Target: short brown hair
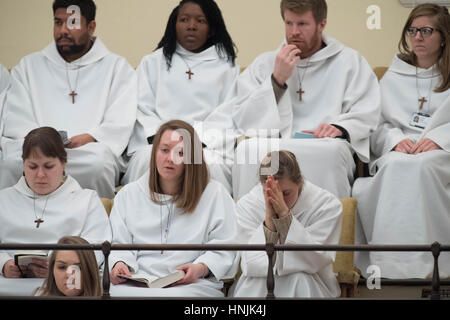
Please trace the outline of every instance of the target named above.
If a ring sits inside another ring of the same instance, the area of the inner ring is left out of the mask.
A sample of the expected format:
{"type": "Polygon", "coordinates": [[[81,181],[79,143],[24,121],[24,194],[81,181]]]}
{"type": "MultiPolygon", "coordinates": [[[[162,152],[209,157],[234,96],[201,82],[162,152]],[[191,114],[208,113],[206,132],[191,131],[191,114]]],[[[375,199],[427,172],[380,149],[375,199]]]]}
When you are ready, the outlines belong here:
{"type": "Polygon", "coordinates": [[[287,9],[295,13],[300,14],[306,13],[306,12],[311,10],[316,23],[318,24],[327,18],[327,4],[325,0],[281,0],[280,6],[282,19],[284,19],[284,14],[287,9]]]}
{"type": "Polygon", "coordinates": [[[269,175],[272,175],[277,181],[284,178],[289,180],[296,184],[303,184],[303,177],[295,155],[291,151],[282,150],[278,151],[269,152],[262,162],[259,170],[260,174],[260,182],[264,184],[266,181],[269,175]],[[263,173],[263,169],[271,168],[273,160],[278,161],[278,170],[272,174],[266,174],[267,172],[263,173]]]}
{"type": "Polygon", "coordinates": [[[24,161],[29,158],[32,153],[36,152],[37,147],[46,157],[57,158],[63,163],[67,163],[67,153],[64,147],[64,144],[60,135],[54,128],[50,127],[42,127],[31,130],[25,137],[22,149],[22,158],[24,161]]]}
{"type": "Polygon", "coordinates": [[[184,151],[184,173],[181,178],[179,192],[174,196],[173,200],[176,204],[178,208],[182,208],[185,213],[190,213],[194,211],[200,200],[201,196],[209,181],[209,173],[208,168],[204,160],[204,156],[201,142],[193,127],[187,123],[181,120],[172,120],[162,125],[156,133],[153,141],[153,145],[150,163],[150,176],[149,180],[150,196],[153,202],[162,203],[157,194],[163,194],[160,184],[160,176],[156,164],[156,155],[163,133],[168,130],[177,131],[183,131],[187,133],[189,141],[183,139],[184,151]],[[195,153],[201,154],[200,162],[195,157],[195,153]]]}
{"type": "Polygon", "coordinates": [[[450,88],[450,17],[448,9],[446,7],[428,3],[426,4],[419,5],[412,10],[403,28],[401,38],[398,45],[400,53],[399,58],[408,63],[417,66],[417,58],[414,52],[409,46],[406,33],[408,28],[410,27],[415,19],[424,16],[433,18],[435,25],[436,31],[440,33],[442,40],[441,53],[438,59],[439,59],[437,63],[440,74],[441,73],[443,80],[439,87],[435,89],[435,92],[444,92],[450,88]]]}
{"type": "MultiPolygon", "coordinates": [[[[102,289],[100,280],[99,269],[95,255],[92,250],[75,250],[76,253],[80,261],[80,265],[82,286],[83,290],[81,296],[102,296],[102,289]]],[[[57,287],[53,271],[56,262],[57,250],[52,252],[49,258],[48,275],[44,282],[40,296],[65,296],[57,287]]],[[[58,242],[58,244],[65,244],[82,245],[89,244],[89,242],[78,236],[64,236],[58,242]]]]}

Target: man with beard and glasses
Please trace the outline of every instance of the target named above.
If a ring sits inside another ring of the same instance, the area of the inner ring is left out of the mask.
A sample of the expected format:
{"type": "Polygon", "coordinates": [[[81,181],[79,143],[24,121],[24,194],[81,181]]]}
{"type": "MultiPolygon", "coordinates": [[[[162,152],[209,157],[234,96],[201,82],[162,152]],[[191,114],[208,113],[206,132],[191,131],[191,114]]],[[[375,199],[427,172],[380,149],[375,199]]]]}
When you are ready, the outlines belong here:
{"type": "MultiPolygon", "coordinates": [[[[350,195],[355,167],[353,156],[355,152],[363,162],[369,162],[369,135],[376,128],[379,115],[380,94],[377,79],[367,61],[357,52],[323,33],[327,22],[327,5],[325,0],[281,0],[281,13],[285,27],[285,39],[277,50],[261,54],[241,75],[238,81],[238,98],[234,102],[233,120],[244,135],[262,137],[281,138],[278,144],[278,148],[292,151],[300,161],[305,176],[308,180],[340,197],[346,197],[350,195]]],[[[241,157],[257,152],[259,160],[268,152],[266,139],[251,139],[237,145],[237,159],[233,171],[233,178],[239,178],[233,185],[234,196],[240,197],[258,183],[256,177],[257,163],[254,171],[249,170],[249,164],[242,165],[241,157]]]]}
{"type": "Polygon", "coordinates": [[[65,140],[70,165],[67,166],[67,172],[79,181],[83,187],[97,190],[101,197],[113,197],[115,187],[118,183],[120,170],[124,167],[121,156],[127,145],[136,119],[137,101],[137,78],[134,70],[124,58],[110,52],[98,37],[94,37],[96,5],[92,0],[55,0],[53,4],[54,22],[54,41],[43,50],[24,57],[11,73],[11,87],[6,100],[4,110],[4,128],[1,145],[7,169],[14,177],[0,173],[0,188],[11,186],[22,174],[20,154],[24,135],[36,127],[49,126],[56,128],[65,140]]]}

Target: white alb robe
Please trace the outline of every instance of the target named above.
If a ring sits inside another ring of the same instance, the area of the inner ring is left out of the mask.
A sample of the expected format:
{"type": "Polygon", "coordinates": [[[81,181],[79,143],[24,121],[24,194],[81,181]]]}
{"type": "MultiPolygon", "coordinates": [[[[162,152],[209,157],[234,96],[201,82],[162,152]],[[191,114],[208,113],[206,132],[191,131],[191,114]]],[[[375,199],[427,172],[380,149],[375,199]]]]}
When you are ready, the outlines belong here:
{"type": "MultiPolygon", "coordinates": [[[[4,158],[21,162],[23,138],[32,129],[43,126],[51,126],[58,130],[67,131],[69,138],[76,135],[88,133],[98,141],[76,149],[68,150],[68,159],[67,172],[76,178],[83,187],[97,190],[102,197],[113,197],[115,185],[117,184],[121,167],[121,156],[128,143],[136,117],[137,101],[137,78],[134,70],[124,58],[110,52],[97,37],[92,47],[85,55],[70,63],[66,62],[57,51],[55,42],[50,43],[44,50],[25,56],[12,71],[11,87],[8,93],[4,113],[5,122],[1,144],[4,158]],[[74,104],[69,93],[73,89],[77,94],[74,104]]],[[[0,176],[0,187],[5,187],[3,182],[0,176]]],[[[20,170],[17,179],[21,176],[20,170]]]]}
{"type": "MultiPolygon", "coordinates": [[[[77,181],[68,175],[65,181],[57,190],[48,195],[36,195],[28,186],[23,176],[16,185],[0,191],[0,243],[45,243],[56,244],[62,236],[80,236],[90,243],[97,244],[107,241],[111,241],[112,235],[109,219],[103,205],[95,191],[81,188],[77,181]],[[43,220],[38,229],[34,221],[39,218],[43,220]]],[[[11,287],[12,292],[18,295],[31,295],[30,287],[25,285],[28,279],[17,279],[15,283],[8,279],[3,279],[3,273],[0,277],[0,294],[5,294],[9,290],[6,286],[19,282],[27,292],[19,292],[11,287]]],[[[14,250],[0,251],[0,273],[7,261],[13,258],[14,250]]],[[[94,251],[100,265],[104,259],[101,251],[94,251]]],[[[33,279],[32,284],[36,283],[33,279]]]]}
{"type": "MultiPolygon", "coordinates": [[[[369,162],[369,136],[378,123],[380,98],[378,81],[367,61],[358,52],[345,46],[331,37],[324,35],[323,40],[326,46],[308,58],[298,62],[292,75],[286,82],[288,88],[277,104],[271,78],[274,68],[276,56],[280,49],[262,54],[240,75],[238,82],[238,97],[235,101],[233,117],[237,127],[245,136],[278,137],[278,131],[282,138],[291,139],[295,133],[304,130],[316,130],[320,123],[335,124],[346,129],[350,137],[350,144],[340,146],[348,151],[333,152],[334,148],[321,143],[311,145],[310,141],[296,139],[293,147],[290,151],[301,154],[314,155],[314,171],[306,173],[311,177],[324,175],[328,176],[330,184],[321,186],[341,197],[350,195],[354,167],[353,158],[350,162],[348,155],[355,152],[363,162],[369,162]],[[339,169],[343,172],[336,175],[336,169],[328,167],[326,157],[333,158],[345,164],[339,169]],[[297,93],[301,81],[304,92],[301,102],[297,93]],[[337,180],[343,176],[348,176],[349,180],[337,180]],[[336,184],[340,186],[337,191],[332,187],[336,184]]],[[[250,153],[256,152],[250,149],[250,153]]]]}
{"type": "MultiPolygon", "coordinates": [[[[275,289],[274,293],[276,297],[340,297],[340,288],[333,270],[335,252],[327,251],[277,251],[274,271],[275,289]]],[[[293,217],[285,242],[286,245],[293,244],[338,244],[342,221],[342,206],[340,201],[330,193],[305,180],[302,193],[294,206],[291,210],[293,217]]],[[[265,204],[262,185],[260,184],[255,187],[237,203],[238,227],[238,243],[265,244],[266,240],[263,228],[263,223],[265,219],[265,204]]],[[[241,255],[241,264],[242,274],[238,280],[231,288],[232,295],[236,297],[265,297],[267,293],[267,281],[268,258],[265,251],[243,251],[241,255]]]]}
{"type": "Polygon", "coordinates": [[[151,148],[148,144],[147,138],[153,136],[161,125],[170,120],[181,119],[194,126],[202,142],[209,147],[204,149],[206,161],[210,168],[212,177],[221,182],[231,191],[231,170],[230,165],[234,143],[234,134],[230,136],[227,141],[225,134],[227,130],[231,133],[234,127],[230,116],[231,110],[229,105],[224,104],[236,95],[236,80],[240,70],[238,65],[234,65],[225,58],[219,55],[215,45],[199,53],[190,52],[178,44],[172,59],[169,71],[161,48],[153,53],[144,57],[137,69],[138,81],[138,108],[137,119],[128,148],[128,154],[132,157],[128,165],[127,171],[123,179],[124,184],[137,180],[148,170],[150,158],[151,148]],[[186,73],[188,64],[193,74],[190,80],[186,73]],[[223,146],[228,141],[228,149],[223,146]]]}
{"type": "Polygon", "coordinates": [[[1,161],[2,156],[1,147],[1,138],[3,130],[3,124],[2,115],[3,107],[5,100],[7,88],[9,87],[10,81],[10,76],[8,71],[4,66],[0,64],[0,163],[1,161]]]}
{"type": "MultiPolygon", "coordinates": [[[[432,92],[443,80],[435,66],[426,69],[417,68],[418,77],[416,81],[416,67],[404,62],[396,56],[381,82],[382,106],[382,121],[371,139],[374,160],[371,164],[371,172],[376,174],[372,177],[356,179],[352,195],[358,199],[358,210],[365,237],[369,244],[430,244],[437,241],[444,245],[450,242],[450,90],[440,93],[432,92]],[[443,149],[414,155],[391,151],[399,142],[407,137],[416,143],[423,138],[430,138],[443,149]],[[428,100],[421,111],[431,115],[430,121],[424,130],[409,126],[413,113],[419,112],[418,90],[415,84],[419,84],[419,92],[428,100]]],[[[378,265],[381,269],[381,276],[389,278],[425,278],[433,276],[433,258],[431,252],[371,252],[370,255],[362,255],[358,263],[378,265]]],[[[450,253],[441,253],[439,260],[439,270],[442,277],[450,277],[450,253]]]]}
{"type": "MultiPolygon", "coordinates": [[[[138,180],[123,187],[116,196],[114,204],[110,217],[113,233],[113,244],[166,244],[165,230],[168,226],[167,244],[231,244],[236,243],[236,216],[234,202],[221,183],[211,180],[208,184],[202,195],[201,199],[193,213],[185,213],[171,204],[161,205],[154,203],[150,198],[148,182],[149,178],[149,172],[138,180]],[[169,221],[169,206],[171,213],[169,221]]],[[[232,251],[164,251],[161,255],[160,251],[113,251],[110,256],[110,269],[119,261],[124,261],[134,272],[159,277],[167,275],[183,264],[200,263],[206,264],[212,273],[211,278],[199,279],[196,283],[161,289],[138,288],[123,284],[116,285],[111,287],[111,296],[189,296],[194,297],[223,296],[221,289],[223,284],[220,279],[233,277],[236,271],[236,253],[232,251]]],[[[171,197],[165,196],[166,201],[171,197]]]]}
{"type": "MultiPolygon", "coordinates": [[[[7,89],[10,83],[10,76],[8,71],[4,66],[0,64],[0,93],[7,89]]],[[[1,107],[0,109],[0,116],[1,114],[1,107]]]]}

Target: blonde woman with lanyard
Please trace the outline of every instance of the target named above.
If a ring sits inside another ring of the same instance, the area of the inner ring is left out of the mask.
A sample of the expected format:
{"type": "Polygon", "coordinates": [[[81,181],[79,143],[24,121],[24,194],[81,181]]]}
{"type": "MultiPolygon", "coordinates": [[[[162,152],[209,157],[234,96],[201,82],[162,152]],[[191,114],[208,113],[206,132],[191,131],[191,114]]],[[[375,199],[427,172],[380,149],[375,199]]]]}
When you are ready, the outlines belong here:
{"type": "MultiPolygon", "coordinates": [[[[358,179],[354,185],[353,194],[358,200],[358,209],[367,242],[371,244],[430,244],[434,242],[449,243],[450,214],[449,210],[450,196],[450,18],[447,8],[432,4],[422,4],[413,9],[404,27],[399,45],[400,54],[395,56],[391,65],[381,82],[382,106],[382,121],[371,139],[371,145],[374,156],[370,167],[373,177],[358,179]]],[[[433,268],[433,258],[430,252],[370,252],[370,259],[360,258],[359,266],[361,270],[366,271],[364,264],[378,265],[381,269],[381,276],[388,278],[427,278],[432,276],[433,268]]],[[[450,277],[450,254],[442,253],[439,260],[440,273],[442,277],[450,277]]]]}

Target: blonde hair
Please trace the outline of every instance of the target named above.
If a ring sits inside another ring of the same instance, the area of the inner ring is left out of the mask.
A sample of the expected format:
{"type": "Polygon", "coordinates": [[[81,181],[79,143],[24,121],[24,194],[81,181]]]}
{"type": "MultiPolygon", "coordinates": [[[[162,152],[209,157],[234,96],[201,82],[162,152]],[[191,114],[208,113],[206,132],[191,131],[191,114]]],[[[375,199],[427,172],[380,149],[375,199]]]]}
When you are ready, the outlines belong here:
{"type": "MultiPolygon", "coordinates": [[[[82,291],[81,296],[102,296],[102,289],[100,280],[99,269],[95,255],[92,250],[74,250],[76,253],[80,261],[81,279],[83,291],[82,291]]],[[[53,271],[55,264],[58,251],[56,250],[52,252],[49,259],[48,274],[39,293],[40,296],[65,296],[57,287],[53,271]]],[[[64,236],[58,242],[58,244],[67,244],[80,245],[89,244],[89,242],[78,236],[64,236]]]]}
{"type": "Polygon", "coordinates": [[[282,0],[280,4],[281,15],[284,20],[284,14],[287,9],[295,13],[300,14],[306,13],[306,12],[311,10],[316,23],[318,24],[327,18],[327,4],[325,0],[282,0]]]}
{"type": "Polygon", "coordinates": [[[435,30],[441,34],[442,41],[441,46],[441,53],[438,59],[437,63],[439,71],[442,76],[443,80],[439,87],[434,90],[436,92],[444,92],[450,88],[450,17],[448,9],[446,7],[433,4],[422,4],[414,8],[410,14],[404,26],[400,40],[398,45],[400,53],[399,58],[408,63],[417,66],[417,57],[413,51],[409,46],[406,33],[408,29],[416,18],[422,17],[424,16],[433,18],[435,23],[435,30]]]}
{"type": "Polygon", "coordinates": [[[278,151],[269,152],[262,162],[260,166],[259,173],[260,182],[264,184],[270,174],[275,178],[275,180],[279,180],[284,178],[289,180],[296,184],[300,184],[303,185],[303,177],[295,155],[291,151],[282,150],[278,151]],[[277,168],[277,165],[272,161],[278,161],[278,168],[277,172],[268,172],[268,169],[273,167],[277,168]]]}
{"type": "Polygon", "coordinates": [[[179,185],[180,187],[178,192],[173,198],[173,202],[186,213],[193,213],[200,200],[201,196],[209,181],[209,173],[208,168],[204,160],[204,156],[201,142],[193,127],[187,123],[181,120],[172,120],[162,125],[154,136],[150,165],[150,176],[149,180],[150,196],[153,202],[161,204],[162,203],[157,194],[163,193],[160,183],[160,176],[156,164],[156,155],[163,133],[168,130],[186,132],[189,140],[183,139],[184,153],[184,172],[181,177],[179,185]],[[202,157],[200,163],[196,163],[198,159],[195,158],[196,153],[202,157]]]}

